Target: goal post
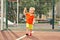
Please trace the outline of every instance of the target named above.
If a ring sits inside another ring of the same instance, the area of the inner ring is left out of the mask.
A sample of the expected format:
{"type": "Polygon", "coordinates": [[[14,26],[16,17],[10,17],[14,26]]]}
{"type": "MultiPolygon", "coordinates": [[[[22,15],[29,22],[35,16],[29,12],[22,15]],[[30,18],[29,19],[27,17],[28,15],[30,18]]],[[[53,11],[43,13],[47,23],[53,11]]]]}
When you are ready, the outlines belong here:
{"type": "Polygon", "coordinates": [[[17,0],[17,26],[18,24],[18,19],[19,7],[19,0],[17,0]]]}
{"type": "Polygon", "coordinates": [[[3,0],[1,0],[1,30],[3,30],[3,0]]]}

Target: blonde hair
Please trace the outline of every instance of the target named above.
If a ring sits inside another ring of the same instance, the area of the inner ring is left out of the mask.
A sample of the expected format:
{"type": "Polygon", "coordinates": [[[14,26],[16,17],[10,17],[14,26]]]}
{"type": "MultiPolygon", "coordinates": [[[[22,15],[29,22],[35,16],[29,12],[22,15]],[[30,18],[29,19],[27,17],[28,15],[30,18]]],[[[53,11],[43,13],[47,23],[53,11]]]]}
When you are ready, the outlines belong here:
{"type": "Polygon", "coordinates": [[[29,11],[30,10],[34,10],[35,12],[35,8],[34,7],[30,7],[29,11]]]}

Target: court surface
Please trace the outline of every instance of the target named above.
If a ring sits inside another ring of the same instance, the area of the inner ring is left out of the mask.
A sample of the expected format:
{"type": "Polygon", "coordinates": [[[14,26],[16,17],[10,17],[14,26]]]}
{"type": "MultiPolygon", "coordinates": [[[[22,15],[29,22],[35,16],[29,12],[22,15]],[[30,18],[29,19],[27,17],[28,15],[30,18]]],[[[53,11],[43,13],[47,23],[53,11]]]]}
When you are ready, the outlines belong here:
{"type": "MultiPolygon", "coordinates": [[[[34,31],[33,36],[30,37],[26,36],[20,40],[60,40],[60,32],[50,31],[34,31]]],[[[25,31],[14,31],[10,30],[6,31],[7,30],[3,31],[0,31],[0,40],[15,40],[25,35],[25,31]]]]}

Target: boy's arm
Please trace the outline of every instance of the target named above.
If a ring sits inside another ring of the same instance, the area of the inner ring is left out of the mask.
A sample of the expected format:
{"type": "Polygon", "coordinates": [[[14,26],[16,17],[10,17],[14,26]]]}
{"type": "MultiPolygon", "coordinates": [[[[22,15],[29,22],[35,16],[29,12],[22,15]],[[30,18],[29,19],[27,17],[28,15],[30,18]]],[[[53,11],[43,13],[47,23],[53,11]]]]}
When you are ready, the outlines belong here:
{"type": "Polygon", "coordinates": [[[35,22],[35,17],[33,20],[33,25],[35,22]]]}
{"type": "Polygon", "coordinates": [[[27,10],[26,6],[23,11],[24,15],[26,15],[27,11],[27,10]]]}

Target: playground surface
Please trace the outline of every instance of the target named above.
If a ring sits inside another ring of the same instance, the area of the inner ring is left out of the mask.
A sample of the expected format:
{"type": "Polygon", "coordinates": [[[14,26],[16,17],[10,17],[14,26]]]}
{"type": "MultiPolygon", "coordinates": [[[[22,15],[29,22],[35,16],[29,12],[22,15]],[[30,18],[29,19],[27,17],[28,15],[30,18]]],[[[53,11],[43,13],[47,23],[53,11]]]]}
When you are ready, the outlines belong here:
{"type": "Polygon", "coordinates": [[[27,36],[23,37],[25,35],[25,24],[20,24],[17,26],[14,25],[13,27],[12,25],[8,27],[8,30],[1,31],[0,29],[0,40],[15,40],[17,39],[21,40],[19,39],[24,40],[60,40],[60,27],[57,26],[56,25],[54,30],[51,29],[51,25],[49,24],[36,24],[35,23],[34,28],[33,32],[34,30],[33,36],[29,37],[30,36],[27,36]],[[23,38],[21,38],[22,36],[23,38]]]}
{"type": "MultiPolygon", "coordinates": [[[[47,31],[34,31],[33,36],[29,37],[30,36],[26,36],[20,40],[60,40],[60,32],[58,32],[52,31],[54,32],[50,31],[51,32],[47,31]]],[[[6,30],[4,31],[0,31],[0,40],[15,40],[25,35],[25,31],[14,31],[10,30],[6,30]]]]}

